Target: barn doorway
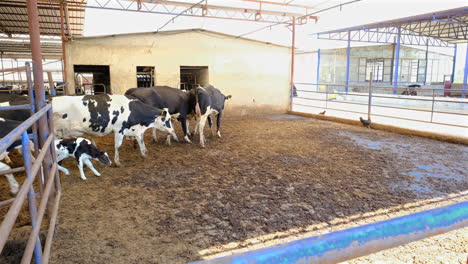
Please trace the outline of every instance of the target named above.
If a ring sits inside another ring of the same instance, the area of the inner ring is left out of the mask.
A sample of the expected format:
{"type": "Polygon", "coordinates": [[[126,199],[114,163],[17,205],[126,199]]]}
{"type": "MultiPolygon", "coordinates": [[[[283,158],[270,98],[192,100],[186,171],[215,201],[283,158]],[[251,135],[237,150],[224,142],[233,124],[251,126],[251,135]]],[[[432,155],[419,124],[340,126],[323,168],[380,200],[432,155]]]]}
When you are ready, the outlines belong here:
{"type": "Polygon", "coordinates": [[[74,65],[75,81],[75,94],[102,94],[106,93],[109,94],[111,93],[110,84],[110,80],[109,65],[74,65]]]}
{"type": "Polygon", "coordinates": [[[151,87],[155,86],[155,67],[149,66],[137,66],[137,87],[151,87]]]}
{"type": "Polygon", "coordinates": [[[189,90],[194,88],[198,86],[198,85],[203,86],[209,85],[208,66],[180,66],[180,89],[185,90],[189,90]]]}

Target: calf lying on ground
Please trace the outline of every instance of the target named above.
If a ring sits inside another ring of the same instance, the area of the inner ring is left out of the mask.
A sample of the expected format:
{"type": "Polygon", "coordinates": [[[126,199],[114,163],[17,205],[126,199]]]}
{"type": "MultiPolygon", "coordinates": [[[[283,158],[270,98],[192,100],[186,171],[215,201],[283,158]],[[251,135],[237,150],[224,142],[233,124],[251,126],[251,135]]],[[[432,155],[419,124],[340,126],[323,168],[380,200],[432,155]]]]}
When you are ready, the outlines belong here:
{"type": "MultiPolygon", "coordinates": [[[[55,140],[55,146],[57,158],[57,162],[61,162],[64,158],[73,157],[76,159],[80,173],[81,178],[84,180],[88,179],[85,176],[83,169],[83,165],[86,165],[97,176],[102,176],[93,166],[91,159],[97,160],[107,165],[111,165],[111,162],[109,158],[107,153],[102,151],[93,145],[91,141],[84,138],[78,137],[79,138],[65,139],[59,139],[55,140]]],[[[63,172],[67,175],[69,175],[69,170],[59,165],[58,169],[63,172]]]]}

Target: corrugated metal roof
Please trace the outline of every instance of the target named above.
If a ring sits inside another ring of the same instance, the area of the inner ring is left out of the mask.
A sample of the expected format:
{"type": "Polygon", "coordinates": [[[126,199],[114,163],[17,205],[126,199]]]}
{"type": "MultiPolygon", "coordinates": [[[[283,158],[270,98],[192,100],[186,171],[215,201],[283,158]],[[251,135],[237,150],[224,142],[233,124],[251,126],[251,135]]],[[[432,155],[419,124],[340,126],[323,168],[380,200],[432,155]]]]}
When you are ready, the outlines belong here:
{"type": "MultiPolygon", "coordinates": [[[[0,3],[0,32],[10,36],[18,34],[28,34],[28,20],[26,4],[26,0],[2,0],[0,3]]],[[[56,0],[43,0],[38,2],[39,21],[40,23],[41,35],[50,35],[61,36],[60,10],[60,2],[56,0]]],[[[68,13],[70,30],[71,35],[76,35],[81,36],[83,33],[85,10],[86,0],[65,0],[68,9],[68,13]]]]}

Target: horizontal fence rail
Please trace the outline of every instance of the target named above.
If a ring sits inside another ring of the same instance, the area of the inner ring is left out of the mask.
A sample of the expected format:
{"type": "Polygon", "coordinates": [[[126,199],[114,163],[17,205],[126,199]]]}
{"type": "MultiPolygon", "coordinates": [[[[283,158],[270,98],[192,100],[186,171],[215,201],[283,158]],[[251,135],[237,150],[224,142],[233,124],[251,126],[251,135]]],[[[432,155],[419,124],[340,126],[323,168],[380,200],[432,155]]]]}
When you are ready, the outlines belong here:
{"type": "MultiPolygon", "coordinates": [[[[379,122],[389,125],[394,125],[410,129],[423,130],[428,129],[422,125],[427,123],[439,126],[428,128],[435,130],[431,132],[448,134],[452,133],[456,136],[468,137],[468,99],[457,97],[450,97],[444,96],[449,92],[464,93],[468,91],[461,89],[424,88],[392,87],[374,86],[370,82],[368,87],[358,86],[360,92],[353,91],[345,92],[346,84],[295,83],[295,87],[292,91],[292,102],[291,107],[293,112],[300,112],[316,114],[325,110],[330,110],[326,115],[357,120],[361,114],[368,116],[374,121],[373,116],[379,122]],[[418,95],[401,95],[402,91],[416,90],[418,95]],[[426,94],[420,94],[425,90],[426,94]],[[397,94],[392,93],[397,90],[397,94]],[[405,123],[397,122],[399,120],[405,123]]],[[[353,85],[349,83],[350,91],[353,85]]]]}
{"type": "Polygon", "coordinates": [[[271,247],[210,260],[194,262],[191,264],[220,264],[224,263],[247,264],[305,263],[319,263],[324,264],[341,262],[425,238],[468,226],[468,202],[462,202],[448,206],[416,213],[384,221],[330,233],[319,236],[307,238],[271,247]]]}

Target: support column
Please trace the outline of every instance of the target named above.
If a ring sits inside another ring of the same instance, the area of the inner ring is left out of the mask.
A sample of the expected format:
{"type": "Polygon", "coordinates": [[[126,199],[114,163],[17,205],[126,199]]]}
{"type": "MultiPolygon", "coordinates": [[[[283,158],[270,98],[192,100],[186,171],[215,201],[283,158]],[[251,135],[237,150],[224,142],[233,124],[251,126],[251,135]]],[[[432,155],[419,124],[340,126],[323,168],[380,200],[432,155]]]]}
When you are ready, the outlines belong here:
{"type": "MultiPolygon", "coordinates": [[[[427,77],[428,61],[428,54],[429,40],[427,40],[426,43],[425,60],[424,78],[424,80],[423,84],[426,85],[426,79],[427,81],[426,75],[427,77]]],[[[418,68],[418,73],[417,73],[418,75],[416,76],[419,76],[419,70],[418,68]]]]}
{"type": "Polygon", "coordinates": [[[296,19],[294,16],[292,19],[292,37],[291,56],[291,76],[290,95],[290,110],[292,110],[292,102],[294,83],[294,73],[295,55],[295,35],[296,19]]]}
{"type": "Polygon", "coordinates": [[[456,63],[457,49],[457,44],[455,44],[454,48],[453,63],[452,68],[451,81],[452,85],[454,83],[454,79],[456,70],[455,71],[456,67],[456,63]]]}
{"type": "Polygon", "coordinates": [[[401,29],[402,28],[398,27],[398,31],[396,43],[395,56],[394,70],[393,81],[393,94],[397,94],[397,90],[399,75],[399,63],[400,47],[401,33],[401,29]]]}
{"type": "Polygon", "coordinates": [[[321,51],[322,50],[318,49],[317,54],[317,62],[316,79],[317,87],[317,91],[319,91],[320,74],[320,65],[321,55],[321,51]]]}
{"type": "Polygon", "coordinates": [[[67,75],[66,54],[66,43],[67,39],[65,35],[64,14],[64,6],[62,1],[60,4],[60,16],[61,28],[62,48],[62,69],[63,73],[62,77],[63,83],[65,85],[62,89],[64,94],[75,94],[69,92],[69,86],[67,82],[67,75]]]}
{"type": "MultiPolygon", "coordinates": [[[[27,8],[29,32],[33,66],[34,86],[34,94],[36,106],[36,111],[38,111],[48,104],[45,99],[44,78],[43,74],[42,55],[40,40],[39,15],[38,13],[37,0],[27,0],[27,8]]],[[[42,115],[38,122],[39,145],[41,149],[49,134],[47,115],[42,115]]],[[[43,165],[45,179],[44,182],[46,182],[54,178],[49,179],[50,171],[54,158],[52,156],[50,151],[47,151],[44,158],[43,165]]],[[[54,205],[54,199],[50,198],[49,197],[47,205],[48,211],[51,213],[54,205]]],[[[53,188],[50,193],[51,198],[55,196],[55,191],[53,188]]]]}
{"type": "Polygon", "coordinates": [[[345,88],[346,93],[348,93],[349,89],[349,82],[350,64],[350,51],[351,35],[350,37],[351,32],[349,30],[348,32],[347,50],[346,73],[345,88]]]}
{"type": "Polygon", "coordinates": [[[462,91],[462,98],[465,98],[466,95],[465,92],[467,88],[468,70],[468,44],[466,44],[466,55],[465,62],[464,75],[462,91]]]}

